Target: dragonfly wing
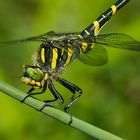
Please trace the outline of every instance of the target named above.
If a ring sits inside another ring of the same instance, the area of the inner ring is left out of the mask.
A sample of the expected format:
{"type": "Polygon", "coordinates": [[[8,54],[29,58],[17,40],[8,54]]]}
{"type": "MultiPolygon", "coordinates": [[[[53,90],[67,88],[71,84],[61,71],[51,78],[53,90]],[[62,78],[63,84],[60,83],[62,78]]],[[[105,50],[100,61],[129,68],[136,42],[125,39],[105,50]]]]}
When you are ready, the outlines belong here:
{"type": "Polygon", "coordinates": [[[80,33],[56,33],[53,31],[49,31],[51,32],[48,32],[44,34],[37,36],[35,36],[27,38],[15,40],[7,41],[0,41],[0,44],[9,44],[10,45],[11,44],[22,43],[26,42],[24,43],[29,42],[41,42],[49,40],[57,40],[58,38],[58,40],[62,38],[60,37],[68,39],[67,36],[69,37],[70,35],[74,37],[78,37],[76,36],[80,33]]]}
{"type": "Polygon", "coordinates": [[[80,61],[88,65],[95,66],[103,65],[107,63],[108,59],[106,49],[103,47],[95,43],[94,47],[89,51],[86,53],[80,54],[80,56],[78,58],[80,61]]]}
{"type": "Polygon", "coordinates": [[[113,47],[123,49],[138,51],[140,51],[140,42],[137,41],[132,37],[128,35],[120,33],[109,33],[111,34],[107,34],[99,35],[96,40],[96,43],[102,45],[106,47],[113,47]]]}
{"type": "Polygon", "coordinates": [[[23,39],[16,40],[6,41],[0,41],[0,44],[10,44],[8,45],[12,44],[22,43],[26,42],[24,43],[29,42],[41,42],[47,40],[49,38],[53,37],[55,34],[55,32],[51,31],[49,32],[48,32],[44,34],[37,36],[27,38],[23,39]]]}

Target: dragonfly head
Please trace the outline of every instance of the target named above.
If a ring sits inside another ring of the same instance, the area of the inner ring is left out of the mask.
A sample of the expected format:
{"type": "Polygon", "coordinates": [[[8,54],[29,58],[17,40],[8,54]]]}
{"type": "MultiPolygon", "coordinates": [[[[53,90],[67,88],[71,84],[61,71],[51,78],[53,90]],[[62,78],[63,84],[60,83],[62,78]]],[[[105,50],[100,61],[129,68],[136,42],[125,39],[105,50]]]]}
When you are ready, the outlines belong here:
{"type": "Polygon", "coordinates": [[[29,65],[24,65],[23,68],[23,76],[21,77],[21,81],[26,84],[29,85],[33,86],[35,88],[41,88],[42,86],[42,81],[44,76],[42,70],[40,68],[36,67],[28,66],[29,65]]]}

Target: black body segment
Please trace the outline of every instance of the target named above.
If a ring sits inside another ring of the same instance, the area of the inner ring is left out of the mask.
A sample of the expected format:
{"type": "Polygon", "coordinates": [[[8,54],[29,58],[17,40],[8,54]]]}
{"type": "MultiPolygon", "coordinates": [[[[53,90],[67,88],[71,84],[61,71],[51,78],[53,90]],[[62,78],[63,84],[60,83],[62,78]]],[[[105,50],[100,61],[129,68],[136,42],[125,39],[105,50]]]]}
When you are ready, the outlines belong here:
{"type": "Polygon", "coordinates": [[[82,31],[80,35],[83,36],[80,38],[88,38],[86,37],[91,36],[95,37],[97,36],[99,31],[108,21],[117,11],[129,2],[129,0],[119,0],[107,10],[101,15],[98,17],[96,21],[95,21],[90,25],[82,31]]]}

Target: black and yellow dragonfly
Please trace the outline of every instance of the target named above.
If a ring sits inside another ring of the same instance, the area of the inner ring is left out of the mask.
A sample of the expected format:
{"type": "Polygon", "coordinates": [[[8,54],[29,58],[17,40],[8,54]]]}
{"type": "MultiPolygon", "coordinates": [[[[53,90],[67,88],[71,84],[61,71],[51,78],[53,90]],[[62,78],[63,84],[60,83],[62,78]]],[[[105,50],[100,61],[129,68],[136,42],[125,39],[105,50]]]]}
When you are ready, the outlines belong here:
{"type": "Polygon", "coordinates": [[[119,0],[107,10],[103,14],[98,17],[96,21],[95,21],[81,32],[73,33],[56,33],[52,31],[42,35],[20,40],[12,41],[10,42],[21,42],[38,41],[42,41],[38,51],[36,58],[36,63],[34,66],[24,65],[24,70],[23,75],[21,79],[24,83],[31,86],[31,88],[28,92],[28,95],[20,102],[24,102],[26,98],[33,95],[40,94],[45,92],[47,88],[50,90],[54,97],[54,100],[45,100],[44,105],[39,108],[40,111],[46,106],[52,106],[58,104],[63,104],[64,100],[63,98],[54,86],[52,80],[55,80],[72,92],[72,96],[67,104],[64,109],[70,116],[70,120],[69,125],[72,121],[72,116],[70,111],[70,107],[82,94],[82,89],[70,82],[60,77],[63,70],[76,58],[77,58],[84,63],[93,66],[98,66],[107,63],[107,53],[105,48],[112,47],[137,51],[140,51],[140,43],[130,36],[125,34],[119,33],[113,33],[98,35],[99,31],[118,10],[128,3],[129,0],[119,0]],[[36,88],[40,89],[40,92],[33,92],[36,88]]]}

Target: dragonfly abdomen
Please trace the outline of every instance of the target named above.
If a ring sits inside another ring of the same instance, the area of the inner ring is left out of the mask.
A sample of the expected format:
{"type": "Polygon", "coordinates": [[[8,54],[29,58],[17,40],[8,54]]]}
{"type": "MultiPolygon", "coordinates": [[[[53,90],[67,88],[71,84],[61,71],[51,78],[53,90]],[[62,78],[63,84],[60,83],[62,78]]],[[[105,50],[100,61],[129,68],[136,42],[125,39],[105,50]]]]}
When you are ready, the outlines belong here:
{"type": "Polygon", "coordinates": [[[108,21],[117,11],[129,2],[129,0],[119,0],[107,10],[96,19],[98,20],[96,20],[90,25],[82,31],[80,35],[81,35],[81,38],[86,38],[87,36],[91,36],[95,37],[97,36],[99,31],[108,21]]]}

